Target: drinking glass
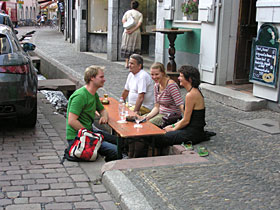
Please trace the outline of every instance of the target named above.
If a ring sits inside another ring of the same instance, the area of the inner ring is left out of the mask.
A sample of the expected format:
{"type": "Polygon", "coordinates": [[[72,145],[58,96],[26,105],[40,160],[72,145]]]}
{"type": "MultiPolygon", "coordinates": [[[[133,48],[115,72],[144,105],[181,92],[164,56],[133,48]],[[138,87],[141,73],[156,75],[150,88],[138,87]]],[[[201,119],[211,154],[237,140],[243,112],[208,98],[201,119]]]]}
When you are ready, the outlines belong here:
{"type": "Polygon", "coordinates": [[[143,127],[140,123],[140,122],[142,119],[142,118],[138,116],[137,115],[135,119],[136,125],[135,123],[134,128],[142,128],[143,127]]]}

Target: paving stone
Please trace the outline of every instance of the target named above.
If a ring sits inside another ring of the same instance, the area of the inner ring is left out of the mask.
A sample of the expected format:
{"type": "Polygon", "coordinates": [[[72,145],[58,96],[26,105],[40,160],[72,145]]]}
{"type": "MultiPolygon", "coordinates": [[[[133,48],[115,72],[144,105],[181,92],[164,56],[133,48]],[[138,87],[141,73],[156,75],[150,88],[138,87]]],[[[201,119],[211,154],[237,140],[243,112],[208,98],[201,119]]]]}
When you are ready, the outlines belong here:
{"type": "Polygon", "coordinates": [[[4,206],[7,205],[12,204],[12,200],[10,199],[1,199],[0,204],[0,206],[4,206]]]}
{"type": "Polygon", "coordinates": [[[21,176],[19,175],[0,175],[0,181],[13,180],[20,180],[21,178],[21,176]]]}
{"type": "Polygon", "coordinates": [[[35,180],[31,179],[29,180],[25,179],[27,180],[19,180],[11,181],[12,185],[26,185],[35,184],[35,180]]]}
{"type": "Polygon", "coordinates": [[[20,193],[18,192],[8,192],[6,193],[8,198],[15,198],[19,197],[20,193]]]}
{"type": "Polygon", "coordinates": [[[55,197],[55,201],[58,202],[74,202],[81,201],[81,199],[82,201],[81,196],[65,196],[63,197],[55,197]]]}
{"type": "Polygon", "coordinates": [[[61,196],[66,195],[66,194],[65,190],[43,190],[42,192],[41,190],[42,196],[61,196]]]}
{"type": "Polygon", "coordinates": [[[46,177],[49,178],[57,178],[68,177],[68,174],[66,173],[54,173],[50,174],[46,174],[46,177]]]}
{"type": "Polygon", "coordinates": [[[100,207],[98,203],[94,201],[85,201],[83,202],[78,202],[74,203],[75,208],[80,209],[95,209],[100,207]]]}
{"type": "Polygon", "coordinates": [[[102,193],[106,192],[106,187],[105,189],[104,185],[95,185],[91,184],[91,189],[92,187],[93,192],[98,193],[102,193]]]}
{"type": "Polygon", "coordinates": [[[28,198],[16,198],[15,200],[14,198],[14,203],[17,204],[28,204],[28,198]]]}
{"type": "Polygon", "coordinates": [[[40,191],[36,190],[37,191],[27,191],[21,192],[21,196],[24,197],[36,197],[41,195],[40,191]]]}
{"type": "Polygon", "coordinates": [[[103,208],[105,210],[119,210],[119,209],[116,204],[112,201],[104,201],[106,202],[101,202],[100,204],[103,208]]]}
{"type": "Polygon", "coordinates": [[[95,200],[95,197],[92,195],[82,195],[84,201],[85,200],[86,201],[95,200]]]}
{"type": "Polygon", "coordinates": [[[78,175],[70,175],[72,179],[76,182],[87,181],[89,181],[89,179],[86,175],[80,174],[78,175]]]}
{"type": "Polygon", "coordinates": [[[23,179],[34,179],[45,178],[45,175],[43,174],[25,174],[24,176],[23,174],[23,179]]]}
{"type": "Polygon", "coordinates": [[[81,188],[84,187],[90,187],[89,183],[87,182],[76,182],[76,184],[75,182],[76,186],[81,188]]]}
{"type": "Polygon", "coordinates": [[[31,197],[29,200],[30,203],[41,203],[39,204],[44,203],[49,203],[54,201],[54,198],[50,197],[31,197]]]}
{"type": "Polygon", "coordinates": [[[0,181],[0,187],[6,186],[10,186],[12,184],[8,181],[0,181]]]}
{"type": "Polygon", "coordinates": [[[4,186],[3,188],[2,186],[2,191],[5,192],[19,191],[23,191],[24,189],[24,187],[22,186],[4,186]]]}
{"type": "Polygon", "coordinates": [[[34,185],[29,185],[28,184],[27,189],[31,191],[34,190],[45,190],[50,189],[50,186],[47,184],[32,184],[34,185]]]}
{"type": "Polygon", "coordinates": [[[69,189],[74,188],[74,184],[72,183],[60,183],[56,184],[51,184],[50,187],[52,189],[69,189]]]}
{"type": "Polygon", "coordinates": [[[64,209],[68,209],[66,210],[72,209],[72,204],[68,203],[59,203],[57,204],[46,204],[45,207],[46,210],[54,210],[59,209],[57,210],[64,209]]]}
{"type": "Polygon", "coordinates": [[[91,192],[89,188],[77,188],[73,189],[67,189],[66,192],[67,195],[79,195],[90,194],[91,192]]]}
{"type": "Polygon", "coordinates": [[[36,179],[36,183],[41,184],[45,184],[56,183],[59,181],[56,179],[36,179]]]}
{"type": "Polygon", "coordinates": [[[95,195],[98,201],[100,202],[112,200],[111,196],[107,193],[96,193],[95,195]]]}

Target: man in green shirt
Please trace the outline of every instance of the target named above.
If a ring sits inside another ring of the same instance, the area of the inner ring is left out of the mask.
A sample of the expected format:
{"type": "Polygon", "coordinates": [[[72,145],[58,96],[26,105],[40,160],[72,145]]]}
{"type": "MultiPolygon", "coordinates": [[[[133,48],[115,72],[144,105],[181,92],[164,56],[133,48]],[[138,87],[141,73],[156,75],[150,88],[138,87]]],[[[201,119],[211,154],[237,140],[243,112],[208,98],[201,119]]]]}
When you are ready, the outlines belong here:
{"type": "Polygon", "coordinates": [[[104,139],[98,153],[106,157],[104,161],[111,161],[117,159],[117,154],[116,137],[105,132],[106,131],[101,131],[93,130],[93,124],[96,110],[100,115],[99,123],[104,124],[108,123],[108,114],[100,101],[98,96],[97,91],[100,87],[103,87],[105,80],[104,75],[103,68],[96,66],[89,66],[85,71],[84,78],[86,85],[77,90],[73,93],[69,99],[67,110],[66,125],[66,138],[71,145],[77,134],[79,129],[84,128],[94,132],[103,133],[104,139]]]}

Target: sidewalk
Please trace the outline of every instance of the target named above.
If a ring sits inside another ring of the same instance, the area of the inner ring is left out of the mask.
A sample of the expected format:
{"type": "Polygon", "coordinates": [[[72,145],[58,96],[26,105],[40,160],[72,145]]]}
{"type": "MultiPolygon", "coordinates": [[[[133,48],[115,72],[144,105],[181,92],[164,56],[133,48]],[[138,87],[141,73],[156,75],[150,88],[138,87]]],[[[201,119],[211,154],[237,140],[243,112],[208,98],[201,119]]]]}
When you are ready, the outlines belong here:
{"type": "MultiPolygon", "coordinates": [[[[280,131],[273,134],[269,127],[280,130],[279,125],[280,114],[265,109],[258,111],[247,112],[226,106],[213,100],[205,93],[207,130],[215,131],[217,135],[212,140],[199,144],[208,147],[210,155],[201,162],[177,162],[170,165],[152,166],[143,165],[136,168],[125,168],[124,164],[136,166],[136,162],[144,164],[145,162],[150,164],[158,159],[167,162],[166,157],[157,157],[153,159],[143,158],[131,160],[120,160],[105,164],[102,182],[113,194],[123,209],[224,209],[279,209],[280,205],[280,151],[280,131]],[[248,121],[249,126],[244,125],[243,119],[248,121]],[[261,123],[259,124],[252,120],[260,119],[261,123]]],[[[32,41],[37,45],[36,52],[43,61],[41,65],[49,63],[49,72],[53,69],[65,71],[64,75],[77,80],[81,85],[83,72],[86,67],[92,64],[106,66],[105,74],[106,82],[104,88],[98,93],[101,95],[106,92],[110,96],[118,98],[122,91],[128,72],[121,64],[107,61],[86,53],[76,52],[73,45],[65,42],[61,33],[45,29],[38,29],[32,41]]],[[[54,71],[47,76],[54,76],[59,74],[54,71]]]]}

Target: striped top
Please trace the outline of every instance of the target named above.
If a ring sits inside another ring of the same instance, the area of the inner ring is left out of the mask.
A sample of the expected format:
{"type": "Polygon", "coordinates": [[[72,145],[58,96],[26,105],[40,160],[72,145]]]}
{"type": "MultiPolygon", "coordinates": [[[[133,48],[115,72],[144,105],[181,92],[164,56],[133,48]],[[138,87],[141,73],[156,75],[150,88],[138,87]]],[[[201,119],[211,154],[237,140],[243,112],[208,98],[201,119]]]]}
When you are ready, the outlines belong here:
{"type": "Polygon", "coordinates": [[[161,93],[159,89],[159,85],[157,82],[154,87],[154,91],[155,103],[157,103],[160,105],[159,108],[159,113],[164,115],[175,112],[179,114],[181,114],[181,112],[179,106],[184,104],[184,102],[181,96],[178,85],[175,83],[168,84],[164,90],[161,93]]]}

